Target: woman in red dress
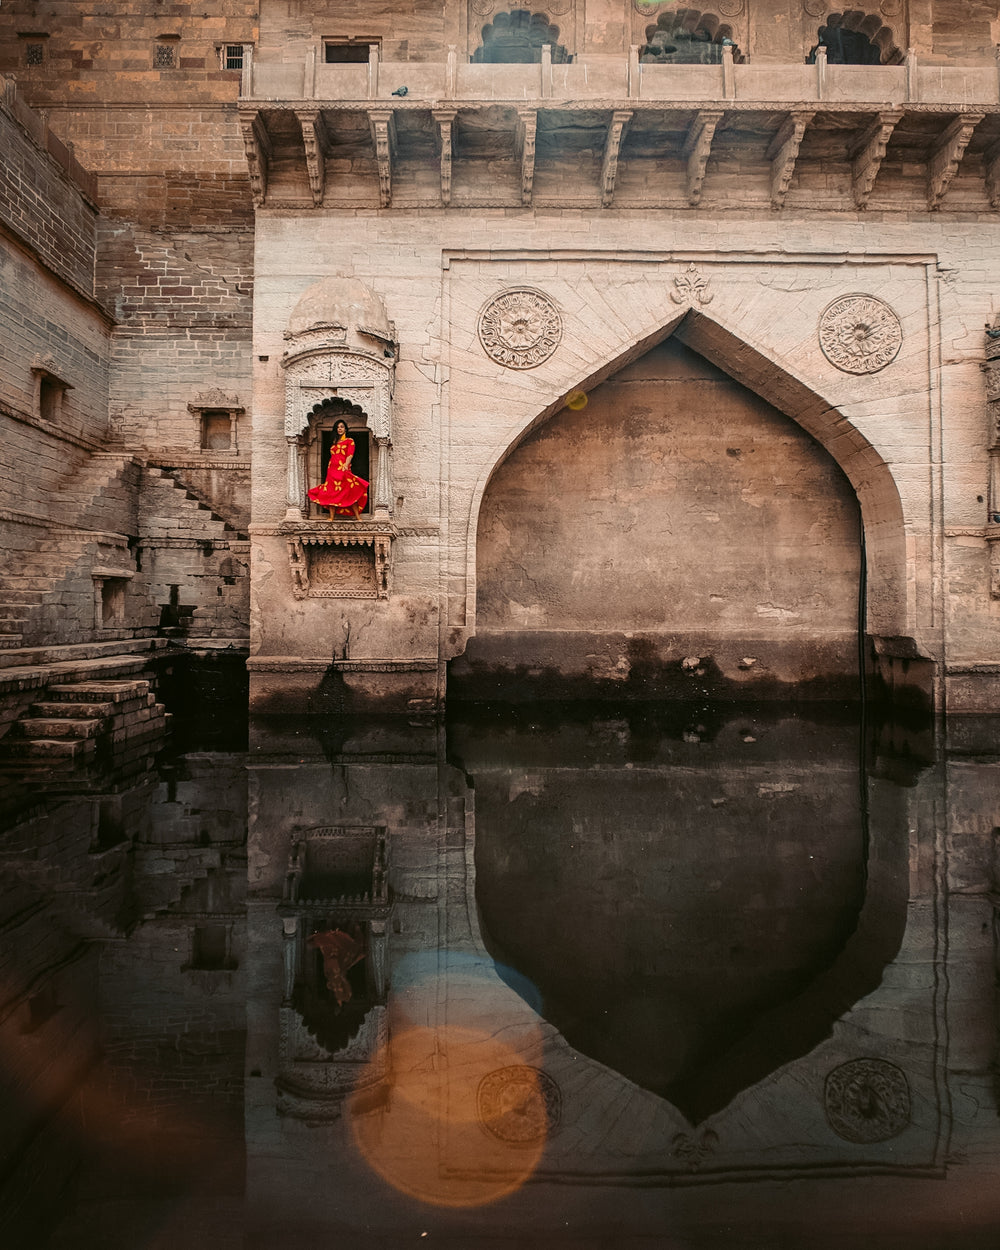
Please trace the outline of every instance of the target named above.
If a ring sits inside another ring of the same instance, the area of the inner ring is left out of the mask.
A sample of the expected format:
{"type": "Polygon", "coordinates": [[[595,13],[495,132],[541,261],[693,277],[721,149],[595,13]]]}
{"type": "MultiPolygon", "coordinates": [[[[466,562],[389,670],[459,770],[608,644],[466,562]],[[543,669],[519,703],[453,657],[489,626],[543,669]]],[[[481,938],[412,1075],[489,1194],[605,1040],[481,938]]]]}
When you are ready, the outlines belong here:
{"type": "Polygon", "coordinates": [[[329,509],[331,517],[335,515],[350,516],[357,520],[367,501],[369,482],[349,472],[355,448],[354,441],[349,437],[346,423],[341,419],[336,422],[334,432],[336,440],[331,450],[328,470],[325,483],[309,490],[308,495],[311,500],[329,509]]]}

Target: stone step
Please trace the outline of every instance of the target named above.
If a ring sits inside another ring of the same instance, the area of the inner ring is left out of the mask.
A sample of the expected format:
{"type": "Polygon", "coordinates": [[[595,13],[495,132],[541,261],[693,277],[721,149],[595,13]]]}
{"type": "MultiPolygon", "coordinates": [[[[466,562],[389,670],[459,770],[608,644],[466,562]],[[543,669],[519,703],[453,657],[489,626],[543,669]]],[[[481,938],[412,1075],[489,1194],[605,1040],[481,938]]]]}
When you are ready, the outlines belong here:
{"type": "Polygon", "coordinates": [[[113,715],[115,708],[114,703],[109,701],[95,702],[53,702],[38,702],[31,705],[30,712],[31,716],[63,718],[69,717],[82,719],[107,717],[113,715]]]}
{"type": "Polygon", "coordinates": [[[150,693],[150,683],[145,680],[121,681],[108,680],[79,683],[56,684],[49,687],[50,693],[58,696],[60,701],[85,703],[97,700],[107,703],[118,704],[131,699],[142,697],[145,702],[150,693]]]}
{"type": "MultiPolygon", "coordinates": [[[[11,610],[31,609],[42,603],[44,596],[42,591],[22,590],[17,592],[16,601],[12,599],[4,608],[11,610]]],[[[5,578],[0,575],[0,588],[4,585],[5,578]]],[[[0,609],[1,613],[6,609],[0,609]]]]}
{"type": "Polygon", "coordinates": [[[100,733],[105,724],[104,719],[33,717],[23,717],[11,729],[17,731],[19,737],[38,740],[73,738],[77,739],[94,738],[100,733]]]}
{"type": "Polygon", "coordinates": [[[70,738],[44,739],[26,739],[12,740],[8,738],[3,741],[3,752],[10,757],[44,760],[74,760],[85,755],[85,745],[82,740],[70,738]]]}
{"type": "Polygon", "coordinates": [[[150,652],[160,645],[159,640],[148,639],[122,639],[114,641],[71,644],[48,647],[27,647],[0,656],[0,669],[16,666],[27,667],[72,661],[98,659],[138,652],[150,652]]]}

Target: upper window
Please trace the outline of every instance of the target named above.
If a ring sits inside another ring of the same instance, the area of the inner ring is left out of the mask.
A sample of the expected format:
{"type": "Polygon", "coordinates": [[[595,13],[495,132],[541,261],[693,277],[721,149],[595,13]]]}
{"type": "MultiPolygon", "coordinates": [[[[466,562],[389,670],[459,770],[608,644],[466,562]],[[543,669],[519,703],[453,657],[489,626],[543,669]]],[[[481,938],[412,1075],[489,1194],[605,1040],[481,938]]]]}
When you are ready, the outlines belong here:
{"type": "Polygon", "coordinates": [[[44,62],[44,45],[40,43],[28,43],[26,46],[26,53],[25,62],[27,66],[40,65],[44,62]]]}
{"type": "Polygon", "coordinates": [[[220,47],[220,65],[223,70],[242,70],[244,66],[244,44],[227,44],[220,47]]]}
{"type": "Polygon", "coordinates": [[[153,67],[158,69],[171,68],[175,67],[175,51],[172,44],[157,43],[155,47],[153,62],[153,67]]]}
{"type": "Polygon", "coordinates": [[[345,64],[368,63],[372,46],[378,47],[381,43],[378,38],[352,39],[329,39],[324,41],[324,61],[329,64],[345,64]]]}

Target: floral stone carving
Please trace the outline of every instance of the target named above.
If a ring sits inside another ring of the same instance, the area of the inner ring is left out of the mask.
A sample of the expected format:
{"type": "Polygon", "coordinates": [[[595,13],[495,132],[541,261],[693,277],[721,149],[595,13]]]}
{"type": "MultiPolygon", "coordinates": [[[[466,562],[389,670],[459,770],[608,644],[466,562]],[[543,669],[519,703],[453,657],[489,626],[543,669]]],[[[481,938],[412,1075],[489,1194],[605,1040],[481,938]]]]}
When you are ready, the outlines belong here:
{"type": "Polygon", "coordinates": [[[536,367],[548,359],[558,347],[562,334],[562,322],[556,307],[545,295],[530,289],[511,289],[493,298],[481,312],[478,328],[480,341],[487,355],[500,364],[512,369],[528,369],[536,367]]]}
{"type": "Polygon", "coordinates": [[[886,1141],[900,1134],[909,1125],[911,1112],[909,1087],[904,1071],[882,1059],[857,1059],[846,1062],[829,1073],[825,1082],[824,1098],[826,1114],[833,1131],[844,1140],[864,1144],[886,1141]]]}
{"type": "Polygon", "coordinates": [[[545,1139],[557,1128],[561,1115],[561,1093],[555,1081],[540,1069],[525,1065],[514,1065],[491,1071],[480,1081],[477,1092],[477,1110],[480,1123],[492,1135],[505,1142],[515,1145],[528,1145],[545,1139]]]}
{"type": "Polygon", "coordinates": [[[876,297],[862,294],[852,294],[837,298],[824,311],[819,322],[819,342],[825,356],[837,369],[854,374],[870,374],[880,371],[894,360],[900,349],[902,341],[902,328],[898,317],[888,305],[876,297]]]}

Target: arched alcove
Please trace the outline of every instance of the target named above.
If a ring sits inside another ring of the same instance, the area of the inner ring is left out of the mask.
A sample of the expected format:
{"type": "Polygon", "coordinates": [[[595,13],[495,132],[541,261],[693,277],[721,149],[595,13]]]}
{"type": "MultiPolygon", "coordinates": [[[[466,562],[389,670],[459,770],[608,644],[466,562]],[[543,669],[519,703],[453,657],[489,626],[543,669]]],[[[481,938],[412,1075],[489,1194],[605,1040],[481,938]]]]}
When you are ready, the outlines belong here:
{"type": "Polygon", "coordinates": [[[582,412],[564,408],[518,441],[494,470],[477,511],[474,635],[464,655],[451,663],[449,697],[539,697],[682,698],[696,696],[842,698],[858,693],[859,621],[864,621],[862,518],[868,538],[869,632],[892,635],[905,634],[904,553],[901,506],[891,475],[863,437],[829,404],[703,313],[689,312],[670,341],[633,360],[592,391],[582,412]]]}
{"type": "Polygon", "coordinates": [[[818,46],[826,47],[828,64],[875,65],[893,65],[902,63],[906,55],[898,45],[894,32],[878,13],[865,13],[862,9],[829,13],[817,33],[817,45],[810,51],[808,62],[814,62],[818,46]]]}
{"type": "Polygon", "coordinates": [[[491,21],[482,27],[482,42],[471,57],[473,63],[501,63],[538,64],[541,60],[543,45],[551,47],[551,59],[554,64],[568,62],[573,58],[559,41],[560,31],[558,26],[554,25],[544,11],[533,13],[525,9],[512,9],[494,14],[491,21]]]}
{"type": "Polygon", "coordinates": [[[640,48],[639,59],[644,64],[720,64],[723,46],[732,46],[735,62],[742,62],[744,58],[735,42],[733,27],[713,12],[692,7],[660,13],[655,24],[647,26],[645,32],[646,43],[640,48]]]}

